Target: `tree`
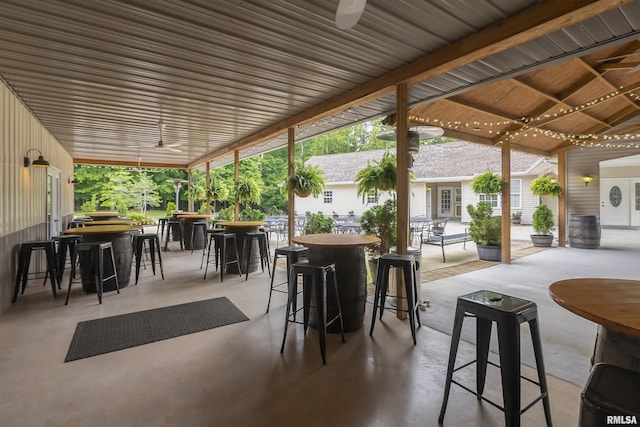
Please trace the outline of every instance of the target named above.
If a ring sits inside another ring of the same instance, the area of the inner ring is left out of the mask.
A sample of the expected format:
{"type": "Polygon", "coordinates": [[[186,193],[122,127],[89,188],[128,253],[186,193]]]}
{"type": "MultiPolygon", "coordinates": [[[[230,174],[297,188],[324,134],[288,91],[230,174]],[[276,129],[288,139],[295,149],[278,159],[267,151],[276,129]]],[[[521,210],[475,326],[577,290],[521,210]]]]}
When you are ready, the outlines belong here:
{"type": "Polygon", "coordinates": [[[139,196],[137,206],[142,215],[146,215],[147,206],[151,206],[156,207],[160,205],[161,199],[157,191],[157,185],[147,173],[141,172],[135,182],[134,187],[139,196]]]}

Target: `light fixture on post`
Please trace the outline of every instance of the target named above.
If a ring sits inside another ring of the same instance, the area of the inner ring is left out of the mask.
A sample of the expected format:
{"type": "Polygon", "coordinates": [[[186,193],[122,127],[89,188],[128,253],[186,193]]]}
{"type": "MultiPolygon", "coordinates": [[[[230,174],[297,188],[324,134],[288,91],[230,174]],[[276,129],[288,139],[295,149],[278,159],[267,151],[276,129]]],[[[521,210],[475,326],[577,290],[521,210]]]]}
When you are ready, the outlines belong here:
{"type": "Polygon", "coordinates": [[[68,181],[69,184],[77,184],[80,182],[74,177],[76,176],[73,175],[69,176],[68,181]]]}
{"type": "Polygon", "coordinates": [[[581,180],[585,183],[585,187],[586,186],[593,181],[593,177],[589,175],[582,176],[581,180]]]}
{"type": "Polygon", "coordinates": [[[43,156],[41,151],[37,149],[29,149],[25,155],[23,162],[25,168],[30,166],[31,164],[35,167],[47,167],[50,165],[49,161],[45,160],[43,156]],[[32,151],[35,151],[39,153],[39,155],[37,159],[32,162],[31,161],[29,157],[29,153],[32,151]]]}

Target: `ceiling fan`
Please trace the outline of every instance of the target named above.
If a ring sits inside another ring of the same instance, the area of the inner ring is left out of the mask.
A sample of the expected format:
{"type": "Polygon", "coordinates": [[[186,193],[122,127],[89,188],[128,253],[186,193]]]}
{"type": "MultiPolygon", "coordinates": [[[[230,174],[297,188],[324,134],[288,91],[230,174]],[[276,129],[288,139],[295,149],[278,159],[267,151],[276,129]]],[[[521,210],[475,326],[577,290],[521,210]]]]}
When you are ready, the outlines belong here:
{"type": "Polygon", "coordinates": [[[163,132],[166,125],[162,119],[158,120],[158,125],[160,133],[160,138],[157,144],[151,145],[142,145],[145,147],[151,147],[155,148],[159,150],[165,150],[178,153],[182,152],[182,150],[175,148],[183,144],[179,143],[167,144],[163,141],[163,132]]]}
{"type": "Polygon", "coordinates": [[[364,10],[366,4],[366,0],[340,0],[338,6],[336,13],[335,22],[338,29],[349,29],[356,25],[360,18],[364,10]]]}

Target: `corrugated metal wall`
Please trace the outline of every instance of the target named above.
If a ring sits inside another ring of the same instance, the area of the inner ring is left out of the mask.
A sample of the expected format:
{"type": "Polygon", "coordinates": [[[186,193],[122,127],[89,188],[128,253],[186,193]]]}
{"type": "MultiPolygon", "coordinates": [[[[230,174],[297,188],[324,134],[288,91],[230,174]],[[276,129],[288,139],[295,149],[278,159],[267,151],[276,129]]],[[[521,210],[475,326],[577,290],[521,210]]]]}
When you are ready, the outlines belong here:
{"type": "MultiPolygon", "coordinates": [[[[0,79],[0,236],[0,313],[10,305],[15,278],[18,246],[22,241],[46,238],[46,220],[47,172],[45,168],[23,167],[23,158],[29,149],[39,149],[52,166],[60,170],[62,183],[60,196],[62,217],[73,215],[73,190],[72,185],[67,184],[67,177],[73,174],[73,160],[48,130],[44,128],[6,84],[0,79]]],[[[38,157],[38,153],[34,151],[28,154],[32,160],[38,157]]]]}

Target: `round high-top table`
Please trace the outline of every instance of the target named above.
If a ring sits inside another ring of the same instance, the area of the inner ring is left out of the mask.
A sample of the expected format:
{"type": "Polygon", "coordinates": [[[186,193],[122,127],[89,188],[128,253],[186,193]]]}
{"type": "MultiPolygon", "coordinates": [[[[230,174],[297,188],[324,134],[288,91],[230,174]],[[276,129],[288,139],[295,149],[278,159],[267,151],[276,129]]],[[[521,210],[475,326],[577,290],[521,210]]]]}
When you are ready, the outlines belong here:
{"type": "MultiPolygon", "coordinates": [[[[97,225],[97,226],[73,228],[65,231],[65,234],[76,234],[82,236],[81,243],[104,242],[111,242],[112,244],[116,268],[116,272],[120,288],[128,287],[130,281],[133,252],[131,237],[131,232],[140,229],[142,226],[122,225],[97,225]]],[[[81,275],[83,278],[83,288],[85,292],[96,292],[91,271],[81,269],[81,275]]],[[[104,262],[106,276],[111,275],[111,259],[105,257],[104,262]]],[[[110,281],[104,285],[104,291],[111,291],[116,289],[115,282],[110,281]]]]}
{"type": "Polygon", "coordinates": [[[84,223],[83,222],[83,226],[88,226],[111,225],[137,225],[137,221],[130,219],[112,219],[110,220],[100,220],[88,221],[84,223]]]}
{"type": "Polygon", "coordinates": [[[555,282],[549,286],[549,294],[556,303],[575,314],[598,324],[598,333],[592,363],[604,362],[609,363],[640,372],[640,281],[634,280],[607,278],[575,278],[555,282]]]}
{"type": "MultiPolygon", "coordinates": [[[[367,293],[367,282],[366,257],[363,248],[381,243],[380,239],[376,236],[353,234],[308,234],[310,235],[295,236],[291,240],[295,243],[308,247],[308,258],[310,263],[325,264],[334,263],[336,267],[336,272],[340,305],[343,319],[344,332],[352,332],[362,328],[365,310],[367,293]]],[[[327,293],[327,318],[330,319],[337,315],[337,308],[334,303],[333,288],[328,286],[327,293]]],[[[333,333],[339,333],[339,325],[335,322],[327,327],[327,331],[333,333]]],[[[315,313],[312,309],[311,313],[315,318],[315,313]]]]}
{"type": "MultiPolygon", "coordinates": [[[[245,260],[244,242],[247,233],[258,231],[259,227],[264,226],[265,221],[223,221],[216,224],[218,226],[224,227],[227,231],[236,235],[236,242],[242,274],[246,274],[248,268],[250,272],[256,271],[260,262],[260,255],[257,241],[252,241],[252,260],[245,260]]],[[[226,267],[229,273],[238,273],[237,264],[231,264],[226,267]]],[[[235,247],[232,245],[227,248],[227,257],[235,257],[235,247]]]]}
{"type": "Polygon", "coordinates": [[[117,219],[120,215],[120,213],[116,211],[100,211],[98,212],[91,212],[84,214],[88,217],[89,217],[94,220],[106,220],[117,219]]]}
{"type": "MultiPolygon", "coordinates": [[[[206,220],[210,219],[210,215],[206,214],[188,213],[183,213],[175,215],[177,218],[183,221],[183,241],[185,250],[191,250],[191,236],[193,229],[193,223],[196,221],[207,219],[206,220]]],[[[206,237],[198,233],[195,237],[194,241],[193,250],[200,250],[205,247],[205,243],[206,237]]]]}

